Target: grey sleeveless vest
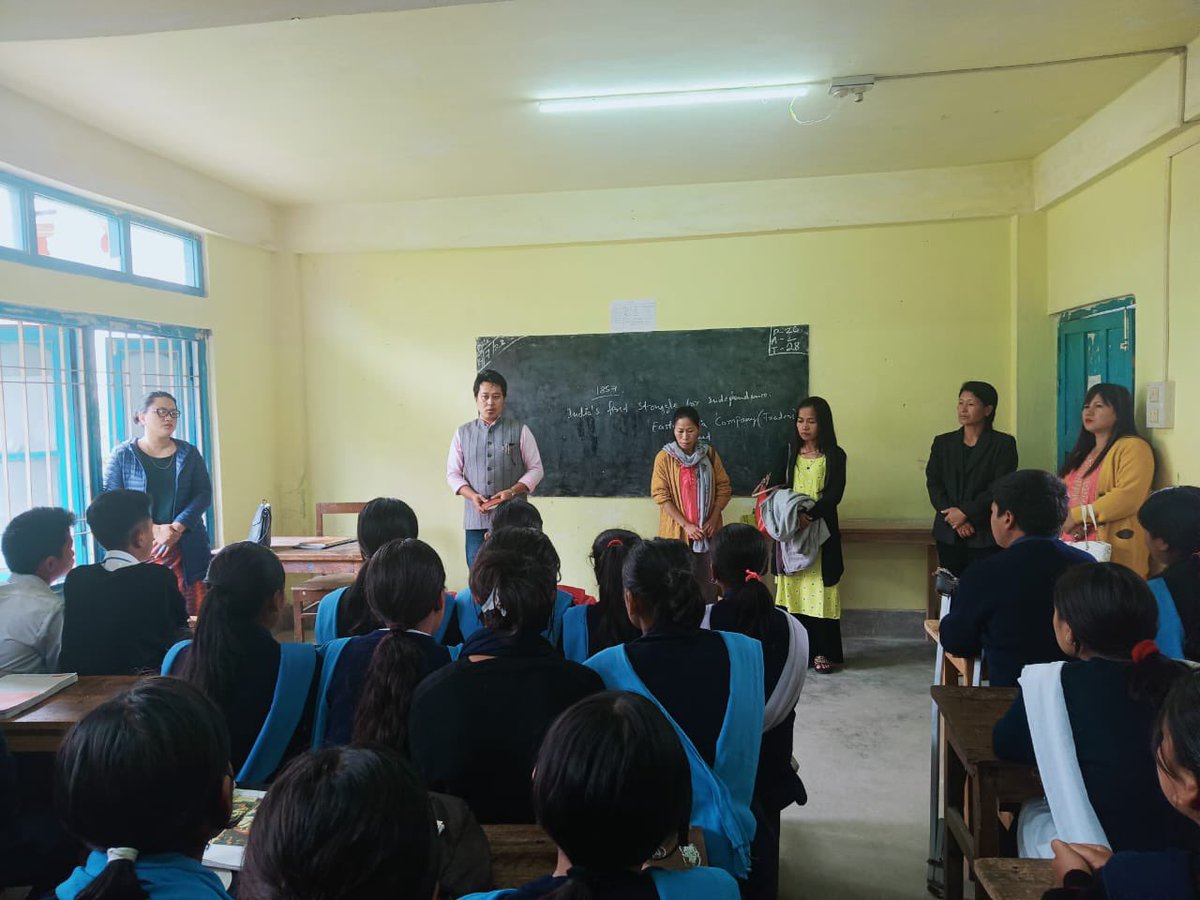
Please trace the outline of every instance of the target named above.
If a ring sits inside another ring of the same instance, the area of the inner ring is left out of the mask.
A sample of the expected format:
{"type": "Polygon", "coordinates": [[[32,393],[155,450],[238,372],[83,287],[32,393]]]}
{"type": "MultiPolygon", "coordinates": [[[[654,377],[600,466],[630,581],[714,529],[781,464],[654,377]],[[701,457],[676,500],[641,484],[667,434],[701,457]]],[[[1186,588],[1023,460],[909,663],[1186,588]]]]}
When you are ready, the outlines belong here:
{"type": "MultiPolygon", "coordinates": [[[[464,456],[464,476],[476,492],[489,497],[512,486],[527,471],[520,449],[522,422],[503,416],[488,428],[478,419],[460,426],[458,433],[464,456]]],[[[469,500],[465,500],[464,525],[465,529],[486,529],[491,526],[492,513],[479,513],[469,500]]]]}

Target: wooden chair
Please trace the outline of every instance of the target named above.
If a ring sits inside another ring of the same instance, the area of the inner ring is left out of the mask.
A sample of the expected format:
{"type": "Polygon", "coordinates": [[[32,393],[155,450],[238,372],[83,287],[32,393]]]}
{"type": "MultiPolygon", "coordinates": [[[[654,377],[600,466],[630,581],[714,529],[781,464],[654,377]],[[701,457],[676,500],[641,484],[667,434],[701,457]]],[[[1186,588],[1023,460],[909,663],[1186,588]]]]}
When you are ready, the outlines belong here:
{"type": "Polygon", "coordinates": [[[322,598],[336,589],[348,586],[353,583],[355,576],[349,574],[318,575],[292,588],[293,633],[296,642],[305,642],[305,624],[315,622],[317,608],[322,598]]]}
{"type": "Polygon", "coordinates": [[[315,506],[315,536],[325,537],[324,524],[324,516],[337,514],[356,515],[361,513],[366,504],[365,502],[317,502],[315,506]]]}

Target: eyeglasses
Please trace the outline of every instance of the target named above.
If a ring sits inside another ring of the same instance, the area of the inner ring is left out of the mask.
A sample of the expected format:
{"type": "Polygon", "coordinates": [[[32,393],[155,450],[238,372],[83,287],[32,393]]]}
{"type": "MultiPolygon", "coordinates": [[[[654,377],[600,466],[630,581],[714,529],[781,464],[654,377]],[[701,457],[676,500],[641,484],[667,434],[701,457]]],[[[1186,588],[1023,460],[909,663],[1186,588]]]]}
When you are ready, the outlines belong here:
{"type": "Polygon", "coordinates": [[[178,409],[171,409],[159,407],[152,410],[161,419],[170,419],[174,420],[179,418],[181,414],[178,409]]]}

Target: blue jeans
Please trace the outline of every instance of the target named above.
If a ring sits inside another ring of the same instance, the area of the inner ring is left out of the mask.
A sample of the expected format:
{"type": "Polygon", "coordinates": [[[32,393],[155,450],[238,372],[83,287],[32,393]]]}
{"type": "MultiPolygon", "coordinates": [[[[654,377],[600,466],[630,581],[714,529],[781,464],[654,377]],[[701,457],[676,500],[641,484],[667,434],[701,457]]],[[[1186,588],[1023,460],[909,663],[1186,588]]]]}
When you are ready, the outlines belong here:
{"type": "Polygon", "coordinates": [[[467,564],[469,569],[473,565],[474,560],[483,542],[486,529],[467,529],[465,543],[467,564]]]}

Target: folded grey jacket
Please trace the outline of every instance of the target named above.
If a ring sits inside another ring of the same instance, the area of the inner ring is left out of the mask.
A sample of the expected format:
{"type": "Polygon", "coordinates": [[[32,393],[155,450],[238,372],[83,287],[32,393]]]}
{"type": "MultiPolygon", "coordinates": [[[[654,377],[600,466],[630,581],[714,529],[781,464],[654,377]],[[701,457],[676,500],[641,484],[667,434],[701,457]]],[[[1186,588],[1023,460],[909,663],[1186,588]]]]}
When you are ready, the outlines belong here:
{"type": "Polygon", "coordinates": [[[781,488],[774,491],[761,504],[760,512],[763,524],[768,534],[778,542],[784,574],[793,574],[810,568],[818,557],[821,545],[829,538],[829,527],[823,519],[814,520],[810,526],[801,529],[798,521],[801,514],[810,511],[817,501],[808,495],[781,488]]]}

